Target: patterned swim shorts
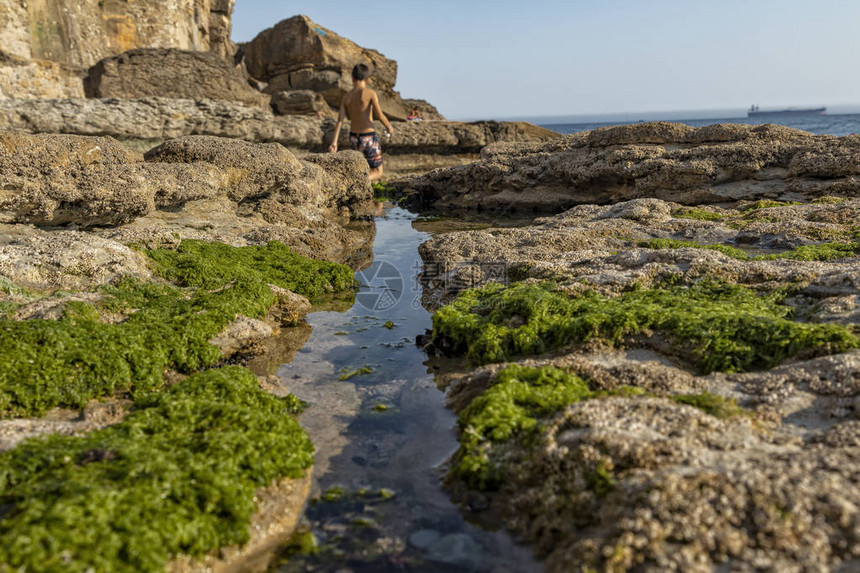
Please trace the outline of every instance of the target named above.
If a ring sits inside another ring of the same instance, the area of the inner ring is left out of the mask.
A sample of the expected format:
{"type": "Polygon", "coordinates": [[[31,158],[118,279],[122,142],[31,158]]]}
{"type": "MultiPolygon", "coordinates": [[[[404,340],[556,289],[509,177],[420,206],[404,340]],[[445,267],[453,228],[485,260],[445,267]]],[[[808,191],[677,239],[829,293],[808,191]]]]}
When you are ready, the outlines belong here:
{"type": "Polygon", "coordinates": [[[383,162],[381,146],[378,138],[375,132],[369,132],[360,134],[350,133],[349,137],[352,148],[363,153],[370,167],[375,168],[381,166],[383,162]]]}

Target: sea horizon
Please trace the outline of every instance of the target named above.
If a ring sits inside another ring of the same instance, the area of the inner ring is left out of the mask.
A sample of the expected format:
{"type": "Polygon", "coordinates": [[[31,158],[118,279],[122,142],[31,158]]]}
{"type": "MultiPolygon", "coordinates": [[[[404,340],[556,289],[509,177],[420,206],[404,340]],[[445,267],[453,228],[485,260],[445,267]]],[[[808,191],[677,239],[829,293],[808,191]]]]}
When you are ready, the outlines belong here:
{"type": "MultiPolygon", "coordinates": [[[[615,126],[657,121],[667,121],[681,123],[694,127],[700,127],[721,123],[732,123],[752,125],[775,124],[805,131],[818,135],[829,135],[842,136],[860,133],[860,106],[837,105],[827,108],[827,113],[821,114],[748,117],[747,112],[749,108],[742,110],[736,108],[716,110],[692,110],[586,115],[555,115],[509,118],[492,118],[497,121],[525,121],[564,134],[586,131],[602,127],[615,126]]],[[[762,110],[769,111],[779,109],[774,106],[762,107],[762,110]]],[[[815,106],[791,106],[795,109],[807,109],[815,106]]]]}
{"type": "MultiPolygon", "coordinates": [[[[609,112],[601,113],[516,115],[502,115],[486,117],[453,117],[449,119],[460,121],[479,121],[483,120],[504,121],[524,121],[540,125],[553,124],[557,125],[570,124],[619,124],[655,121],[699,121],[725,119],[747,119],[747,113],[750,106],[740,107],[672,110],[609,112]]],[[[762,110],[771,111],[790,109],[810,109],[822,107],[827,108],[826,116],[847,115],[860,114],[860,104],[844,104],[830,105],[815,103],[810,104],[772,105],[760,105],[762,110]]]]}

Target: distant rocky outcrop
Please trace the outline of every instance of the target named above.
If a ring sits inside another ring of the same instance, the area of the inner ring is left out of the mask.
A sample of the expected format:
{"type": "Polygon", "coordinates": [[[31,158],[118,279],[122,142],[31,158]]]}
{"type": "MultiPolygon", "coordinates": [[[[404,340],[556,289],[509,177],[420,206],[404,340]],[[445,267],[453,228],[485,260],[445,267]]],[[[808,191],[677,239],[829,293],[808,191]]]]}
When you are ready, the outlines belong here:
{"type": "Polygon", "coordinates": [[[242,73],[215,53],[163,48],[143,48],[133,50],[101,60],[90,68],[84,82],[86,96],[90,98],[109,98],[136,99],[150,97],[160,97],[180,99],[207,99],[245,103],[251,105],[268,106],[269,98],[250,87],[242,73]]]}
{"type": "Polygon", "coordinates": [[[382,109],[390,119],[405,120],[409,111],[394,88],[397,76],[397,63],[374,50],[364,48],[315,23],[306,16],[296,16],[283,21],[261,33],[250,42],[242,46],[248,73],[254,78],[268,84],[265,90],[268,94],[293,90],[311,90],[321,94],[330,106],[337,108],[344,94],[352,88],[351,71],[356,63],[366,63],[374,72],[370,85],[378,92],[382,109]]]}
{"type": "Polygon", "coordinates": [[[129,2],[122,0],[0,0],[0,94],[0,98],[36,98],[79,97],[83,95],[82,78],[87,68],[106,57],[117,55],[132,49],[147,47],[172,48],[212,52],[224,58],[232,58],[234,48],[230,40],[231,18],[235,0],[150,0],[146,2],[129,2]]]}
{"type": "Polygon", "coordinates": [[[655,198],[689,205],[762,199],[803,200],[827,195],[856,196],[860,193],[860,172],[857,160],[860,155],[860,137],[817,136],[799,130],[772,125],[755,126],[727,124],[697,128],[665,122],[602,128],[567,136],[544,143],[499,143],[482,150],[481,160],[469,165],[436,171],[417,178],[406,185],[423,204],[438,206],[505,210],[559,210],[582,204],[606,204],[643,197],[655,198]]]}

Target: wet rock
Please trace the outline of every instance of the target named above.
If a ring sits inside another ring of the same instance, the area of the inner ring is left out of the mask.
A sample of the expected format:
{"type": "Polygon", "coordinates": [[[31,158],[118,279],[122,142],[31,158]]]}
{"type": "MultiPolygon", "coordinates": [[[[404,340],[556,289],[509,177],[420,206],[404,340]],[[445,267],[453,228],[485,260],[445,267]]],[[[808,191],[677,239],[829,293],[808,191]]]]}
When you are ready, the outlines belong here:
{"type": "Polygon", "coordinates": [[[469,568],[476,568],[484,561],[483,548],[468,535],[460,533],[451,533],[444,536],[428,545],[424,549],[426,558],[431,561],[469,568]]]}
{"type": "Polygon", "coordinates": [[[635,199],[610,206],[579,206],[553,217],[540,218],[530,227],[507,229],[502,228],[441,234],[420,246],[427,282],[443,286],[436,298],[445,299],[447,290],[483,285],[489,282],[529,278],[558,281],[572,292],[594,289],[611,295],[636,285],[648,287],[666,280],[692,282],[707,277],[750,286],[771,288],[789,284],[802,286],[804,294],[820,302],[817,318],[822,321],[847,321],[852,314],[851,297],[860,283],[855,257],[847,256],[831,261],[781,259],[756,259],[754,253],[741,260],[722,251],[704,248],[647,248],[651,239],[671,239],[707,245],[735,246],[754,236],[759,249],[771,246],[766,252],[772,254],[812,243],[815,237],[838,242],[846,240],[852,224],[853,210],[860,202],[853,200],[832,204],[814,204],[765,208],[751,211],[720,209],[716,221],[685,218],[682,206],[653,199],[635,199]],[[746,226],[750,216],[769,218],[767,232],[757,235],[746,226]],[[825,232],[816,221],[831,219],[825,232]],[[829,302],[827,297],[843,297],[829,302]]]}
{"type": "Polygon", "coordinates": [[[271,326],[263,321],[240,315],[220,333],[207,342],[219,348],[223,356],[228,357],[238,353],[252,354],[257,353],[259,344],[266,339],[272,336],[274,332],[271,326]]]}
{"type": "Polygon", "coordinates": [[[436,542],[441,538],[441,534],[437,531],[428,529],[424,529],[415,532],[410,535],[408,539],[410,545],[420,549],[425,549],[427,548],[436,542]]]}
{"type": "Polygon", "coordinates": [[[29,419],[17,418],[0,420],[0,452],[12,449],[28,439],[48,434],[75,435],[94,431],[120,421],[127,415],[130,402],[123,400],[104,402],[89,402],[82,412],[70,410],[54,409],[45,416],[38,419],[29,419]]]}
{"type": "Polygon", "coordinates": [[[84,292],[59,298],[47,298],[38,300],[24,306],[15,311],[11,316],[12,320],[58,320],[64,316],[68,307],[69,303],[95,303],[103,298],[101,294],[84,292]]]}
{"type": "Polygon", "coordinates": [[[144,48],[132,50],[101,60],[89,70],[84,82],[86,96],[90,98],[107,98],[136,99],[150,97],[162,97],[180,99],[205,99],[240,102],[248,105],[265,106],[269,105],[269,97],[250,88],[243,74],[218,54],[207,52],[162,48],[144,48]]]}
{"type": "Polygon", "coordinates": [[[267,320],[275,324],[289,326],[297,325],[310,311],[312,307],[310,301],[305,297],[289,290],[270,284],[269,287],[276,296],[276,302],[269,311],[267,316],[267,320]]]}

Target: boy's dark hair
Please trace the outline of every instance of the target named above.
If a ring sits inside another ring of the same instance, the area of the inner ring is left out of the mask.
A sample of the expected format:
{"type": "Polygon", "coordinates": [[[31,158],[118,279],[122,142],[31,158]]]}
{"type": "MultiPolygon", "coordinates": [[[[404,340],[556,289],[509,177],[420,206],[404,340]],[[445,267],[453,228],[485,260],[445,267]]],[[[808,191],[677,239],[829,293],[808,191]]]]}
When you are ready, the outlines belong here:
{"type": "Polygon", "coordinates": [[[355,65],[352,71],[352,78],[354,81],[361,80],[365,80],[371,76],[372,72],[366,64],[360,63],[355,65]]]}

